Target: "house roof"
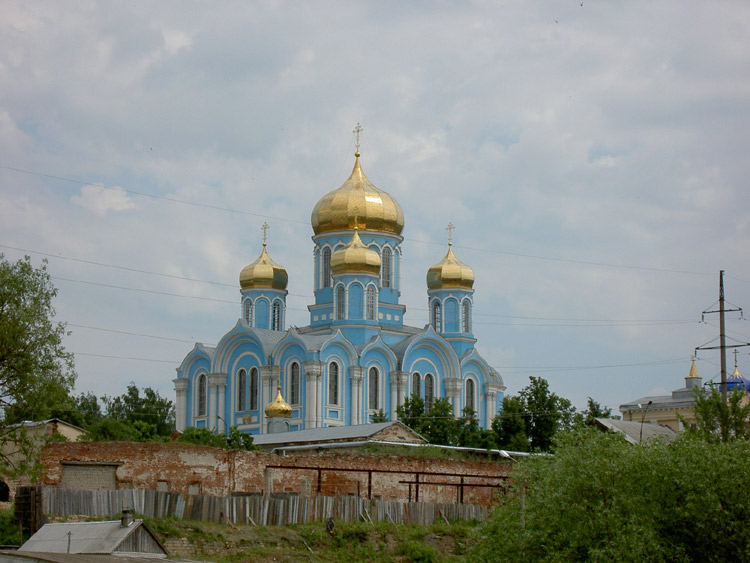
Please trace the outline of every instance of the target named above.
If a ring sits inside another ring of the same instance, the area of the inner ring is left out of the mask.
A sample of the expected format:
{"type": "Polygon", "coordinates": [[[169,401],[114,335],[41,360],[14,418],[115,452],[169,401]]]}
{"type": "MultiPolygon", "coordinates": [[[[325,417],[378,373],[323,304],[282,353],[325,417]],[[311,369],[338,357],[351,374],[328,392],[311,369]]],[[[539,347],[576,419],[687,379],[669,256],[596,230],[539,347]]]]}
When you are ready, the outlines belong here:
{"type": "Polygon", "coordinates": [[[332,426],[288,432],[254,435],[254,444],[264,447],[282,445],[339,442],[363,440],[371,438],[380,432],[395,425],[400,426],[415,437],[413,442],[426,443],[426,439],[399,421],[391,421],[387,422],[347,426],[332,426]]]}
{"type": "MultiPolygon", "coordinates": [[[[142,526],[146,533],[152,536],[155,542],[162,546],[141,519],[136,519],[128,526],[123,526],[120,520],[112,521],[48,523],[43,526],[26,542],[19,548],[18,552],[26,552],[88,554],[112,554],[124,540],[142,526]]],[[[163,548],[165,556],[167,551],[163,548]]]]}
{"type": "Polygon", "coordinates": [[[629,443],[635,444],[659,438],[670,442],[677,434],[671,428],[653,423],[644,423],[637,421],[628,421],[605,418],[596,418],[595,421],[598,426],[605,429],[610,430],[623,434],[629,443]]]}

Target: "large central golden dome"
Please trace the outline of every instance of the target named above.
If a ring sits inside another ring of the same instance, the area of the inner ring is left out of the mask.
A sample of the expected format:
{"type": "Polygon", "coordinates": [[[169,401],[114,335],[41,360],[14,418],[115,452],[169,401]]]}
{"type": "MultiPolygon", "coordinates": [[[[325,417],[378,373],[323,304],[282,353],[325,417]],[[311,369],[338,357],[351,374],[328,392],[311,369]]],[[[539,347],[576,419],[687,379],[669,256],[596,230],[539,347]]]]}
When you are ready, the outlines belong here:
{"type": "Polygon", "coordinates": [[[316,205],[312,212],[311,221],[315,235],[332,231],[351,230],[357,227],[362,230],[386,232],[400,235],[404,226],[404,218],[403,211],[397,201],[384,191],[377,188],[367,179],[360,166],[359,153],[355,153],[356,159],[352,173],[343,185],[325,195],[316,205]]]}

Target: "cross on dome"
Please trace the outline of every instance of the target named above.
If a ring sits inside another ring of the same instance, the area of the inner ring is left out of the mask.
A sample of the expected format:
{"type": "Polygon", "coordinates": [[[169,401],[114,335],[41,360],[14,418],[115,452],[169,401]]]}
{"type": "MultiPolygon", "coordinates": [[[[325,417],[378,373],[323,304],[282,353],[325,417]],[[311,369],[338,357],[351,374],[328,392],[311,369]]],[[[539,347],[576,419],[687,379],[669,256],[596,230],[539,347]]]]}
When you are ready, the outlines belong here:
{"type": "Polygon", "coordinates": [[[270,227],[267,222],[264,222],[261,228],[261,229],[263,233],[263,245],[265,246],[267,242],[267,233],[270,227]]]}
{"type": "Polygon", "coordinates": [[[360,134],[363,130],[362,126],[358,121],[355,127],[352,132],[354,133],[356,137],[355,144],[355,155],[359,157],[360,139],[360,134]]]}
{"type": "Polygon", "coordinates": [[[452,245],[453,232],[455,228],[451,221],[449,222],[447,226],[445,228],[448,233],[448,241],[449,245],[452,245]]]}

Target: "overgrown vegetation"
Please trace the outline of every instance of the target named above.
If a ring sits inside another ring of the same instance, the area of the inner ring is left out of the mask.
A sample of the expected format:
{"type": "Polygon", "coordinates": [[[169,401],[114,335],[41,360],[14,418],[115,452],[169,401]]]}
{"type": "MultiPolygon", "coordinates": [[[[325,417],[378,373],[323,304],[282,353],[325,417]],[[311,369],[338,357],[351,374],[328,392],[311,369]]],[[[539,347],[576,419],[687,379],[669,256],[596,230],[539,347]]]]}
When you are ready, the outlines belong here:
{"type": "Polygon", "coordinates": [[[455,522],[437,522],[431,526],[403,526],[385,522],[337,522],[333,534],[328,533],[323,522],[284,527],[262,526],[232,526],[160,518],[147,519],[147,523],[163,541],[184,539],[176,555],[204,559],[220,563],[247,561],[325,561],[350,563],[354,561],[373,562],[463,562],[465,550],[475,541],[472,532],[477,523],[455,522]]]}
{"type": "Polygon", "coordinates": [[[669,445],[660,440],[641,445],[628,444],[620,435],[580,427],[577,431],[558,434],[553,456],[531,457],[520,461],[512,477],[511,494],[493,512],[490,521],[481,528],[480,541],[471,551],[472,561],[665,561],[747,561],[750,557],[750,537],[745,530],[750,514],[750,442],[740,439],[727,442],[712,443],[686,434],[669,445]]]}

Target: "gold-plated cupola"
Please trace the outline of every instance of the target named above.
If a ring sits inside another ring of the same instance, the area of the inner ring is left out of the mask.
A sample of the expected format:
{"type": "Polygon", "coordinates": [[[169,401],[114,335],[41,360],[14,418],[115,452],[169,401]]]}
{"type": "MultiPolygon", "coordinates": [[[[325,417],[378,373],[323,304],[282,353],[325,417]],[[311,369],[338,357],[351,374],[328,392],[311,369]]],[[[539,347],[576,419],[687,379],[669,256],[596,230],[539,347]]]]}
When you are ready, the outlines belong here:
{"type": "Polygon", "coordinates": [[[268,288],[280,290],[286,290],[288,282],[288,275],[286,270],[281,266],[273,261],[268,254],[266,248],[266,243],[264,240],[262,251],[258,259],[243,268],[240,273],[239,278],[240,285],[242,289],[258,288],[268,288]]]}
{"type": "Polygon", "coordinates": [[[473,270],[467,265],[459,261],[454,254],[452,250],[452,242],[449,242],[449,247],[446,255],[440,262],[429,268],[426,278],[428,289],[458,288],[467,289],[472,289],[475,278],[473,270]]]}
{"type": "Polygon", "coordinates": [[[266,406],[265,411],[266,417],[271,418],[291,418],[292,409],[290,405],[285,401],[281,393],[281,388],[280,384],[277,388],[277,395],[275,399],[266,406]]]}
{"type": "Polygon", "coordinates": [[[381,259],[378,253],[365,245],[361,240],[359,236],[357,227],[356,226],[351,240],[348,244],[334,252],[331,256],[331,260],[330,265],[332,273],[336,274],[345,273],[360,273],[379,274],[381,265],[381,259]]]}
{"type": "Polygon", "coordinates": [[[368,180],[361,168],[358,151],[356,151],[354,168],[349,178],[337,189],[330,192],[319,200],[312,212],[311,223],[315,234],[358,228],[362,230],[385,232],[400,235],[404,226],[404,213],[397,201],[384,191],[377,188],[368,180]]]}

